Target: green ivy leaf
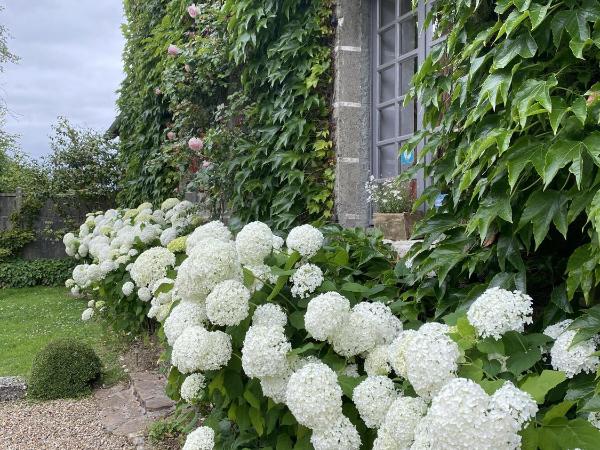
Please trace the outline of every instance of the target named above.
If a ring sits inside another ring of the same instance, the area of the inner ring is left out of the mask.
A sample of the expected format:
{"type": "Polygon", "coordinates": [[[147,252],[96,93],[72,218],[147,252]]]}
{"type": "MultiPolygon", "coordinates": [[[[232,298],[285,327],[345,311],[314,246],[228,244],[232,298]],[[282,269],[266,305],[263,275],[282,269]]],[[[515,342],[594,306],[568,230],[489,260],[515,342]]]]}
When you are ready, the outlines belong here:
{"type": "Polygon", "coordinates": [[[567,379],[564,372],[549,370],[543,370],[540,375],[529,375],[524,381],[520,383],[519,388],[528,393],[531,394],[538,404],[543,404],[547,393],[552,389],[567,379]]]}

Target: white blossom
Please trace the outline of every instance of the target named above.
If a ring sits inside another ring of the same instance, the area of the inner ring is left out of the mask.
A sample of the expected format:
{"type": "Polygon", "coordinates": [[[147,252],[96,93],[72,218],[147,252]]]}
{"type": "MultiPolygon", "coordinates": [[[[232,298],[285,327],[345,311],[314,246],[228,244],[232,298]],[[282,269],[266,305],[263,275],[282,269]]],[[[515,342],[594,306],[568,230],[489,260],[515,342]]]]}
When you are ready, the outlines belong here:
{"type": "Polygon", "coordinates": [[[182,450],[213,450],[215,444],[214,439],[214,432],[211,428],[204,426],[198,428],[189,434],[186,439],[185,443],[182,450]]]}
{"type": "Polygon", "coordinates": [[[253,315],[252,322],[253,325],[276,326],[284,327],[287,322],[287,316],[284,310],[279,305],[268,303],[257,307],[253,315]]]}
{"type": "Polygon", "coordinates": [[[150,289],[147,287],[142,287],[137,291],[137,295],[142,302],[146,302],[150,301],[152,297],[152,293],[150,289]]]}
{"type": "Polygon", "coordinates": [[[216,240],[227,243],[232,239],[232,235],[229,229],[220,221],[213,221],[196,228],[188,237],[186,241],[186,252],[189,256],[192,250],[198,246],[202,242],[206,240],[216,240]]]}
{"type": "Polygon", "coordinates": [[[224,326],[232,326],[237,325],[248,316],[250,293],[246,287],[240,282],[236,280],[226,280],[216,285],[206,299],[206,313],[210,321],[214,324],[224,326]]]}
{"type": "Polygon", "coordinates": [[[173,346],[176,341],[187,327],[202,325],[207,319],[205,308],[205,304],[201,303],[182,302],[173,308],[162,326],[169,345],[173,346]]]}
{"type": "Polygon", "coordinates": [[[314,430],[326,430],[340,419],[342,415],[342,391],[337,381],[337,375],[325,364],[317,362],[307,364],[292,375],[289,381],[286,393],[286,404],[298,422],[303,425],[314,430]]]}
{"type": "Polygon", "coordinates": [[[343,322],[340,328],[337,329],[330,340],[334,350],[338,354],[347,358],[366,352],[373,350],[377,344],[377,331],[370,328],[372,325],[371,317],[353,309],[343,322]]]}
{"type": "Polygon", "coordinates": [[[398,395],[395,389],[393,381],[389,378],[385,376],[369,376],[354,389],[352,399],[362,419],[367,427],[372,428],[378,428],[381,424],[387,412],[391,405],[396,399],[398,395]]]}
{"type": "Polygon", "coordinates": [[[503,413],[510,415],[515,421],[519,428],[526,423],[536,415],[538,411],[538,407],[536,402],[530,394],[519,389],[511,382],[508,381],[491,396],[490,404],[490,408],[503,413]]]}
{"type": "Polygon", "coordinates": [[[350,313],[350,301],[337,292],[328,292],[319,295],[310,300],[308,304],[304,319],[306,331],[310,333],[314,339],[322,341],[332,338],[347,320],[350,313]]]}
{"type": "Polygon", "coordinates": [[[180,389],[180,393],[181,397],[185,402],[190,403],[194,400],[200,397],[205,387],[205,377],[200,373],[194,373],[187,376],[183,382],[180,389]]]}
{"type": "Polygon", "coordinates": [[[390,373],[391,369],[389,362],[389,346],[382,345],[376,347],[371,351],[367,355],[364,362],[364,368],[366,373],[371,376],[382,375],[387,375],[390,373]]]}
{"type": "Polygon", "coordinates": [[[563,333],[567,330],[568,327],[572,324],[573,320],[572,319],[568,319],[546,327],[543,333],[548,336],[555,340],[563,333]]]}
{"type": "Polygon", "coordinates": [[[220,282],[231,279],[242,280],[241,269],[233,243],[220,241],[212,238],[204,239],[201,246],[194,247],[188,257],[179,267],[174,287],[177,293],[186,301],[203,301],[213,288],[220,282]]]}
{"type": "Polygon", "coordinates": [[[489,337],[496,339],[500,339],[505,332],[512,331],[523,332],[525,324],[533,322],[532,316],[533,310],[531,297],[519,291],[512,292],[496,287],[487,289],[487,290],[474,301],[467,311],[467,318],[476,330],[478,335],[484,338],[489,337]]]}
{"type": "Polygon", "coordinates": [[[284,239],[279,236],[275,235],[273,235],[273,249],[276,250],[281,250],[285,242],[284,239]]]}
{"type": "Polygon", "coordinates": [[[315,255],[319,251],[323,244],[324,240],[323,234],[316,228],[310,225],[306,224],[293,228],[290,232],[287,238],[286,243],[288,248],[299,253],[303,257],[308,259],[315,255]]]}
{"type": "Polygon", "coordinates": [[[288,341],[282,326],[276,326],[254,325],[249,328],[244,340],[242,350],[242,366],[247,376],[251,378],[256,377],[276,376],[285,373],[288,368],[287,354],[291,349],[291,345],[288,341]]]}
{"type": "Polygon", "coordinates": [[[88,308],[83,311],[81,318],[82,321],[87,321],[91,319],[93,317],[94,313],[94,309],[92,308],[88,308]]]}
{"type": "Polygon", "coordinates": [[[354,306],[352,311],[363,316],[363,320],[369,323],[368,328],[373,332],[376,345],[384,345],[389,344],[399,335],[403,328],[400,320],[393,314],[388,306],[380,302],[361,302],[354,306]]]}
{"type": "Polygon", "coordinates": [[[342,416],[328,428],[323,430],[317,430],[312,433],[311,442],[315,450],[359,450],[361,443],[360,436],[356,428],[347,417],[342,416]]]}
{"type": "Polygon", "coordinates": [[[241,263],[247,265],[259,265],[263,263],[266,257],[270,255],[273,249],[273,235],[271,229],[264,223],[256,221],[245,225],[236,237],[235,243],[239,258],[241,263]]]}
{"type": "Polygon", "coordinates": [[[168,268],[174,266],[176,261],[174,254],[167,249],[162,247],[154,247],[141,253],[133,264],[130,270],[130,274],[132,279],[138,287],[147,287],[152,284],[157,280],[166,277],[168,268]]]}
{"type": "Polygon", "coordinates": [[[390,406],[386,414],[378,431],[379,446],[384,449],[387,441],[393,442],[395,446],[390,448],[409,449],[413,442],[415,437],[415,430],[419,422],[427,411],[427,404],[420,398],[398,396],[390,406]]]}
{"type": "Polygon", "coordinates": [[[181,335],[177,338],[172,350],[172,364],[182,373],[189,373],[199,371],[216,370],[226,365],[231,356],[232,349],[230,336],[220,331],[208,331],[201,326],[192,326],[185,329],[181,335]]]}
{"type": "Polygon", "coordinates": [[[313,264],[304,264],[297,269],[291,277],[292,286],[291,291],[293,297],[306,298],[318,288],[324,281],[323,274],[320,268],[313,264]]]}
{"type": "Polygon", "coordinates": [[[551,363],[552,367],[556,370],[562,371],[566,374],[567,378],[571,378],[582,372],[592,373],[600,366],[600,358],[594,355],[597,346],[595,337],[578,343],[572,346],[572,342],[577,333],[575,330],[567,330],[557,337],[550,351],[551,363]]]}
{"type": "Polygon", "coordinates": [[[285,371],[275,376],[266,376],[260,378],[260,384],[262,389],[263,395],[273,400],[274,402],[283,404],[286,400],[286,391],[289,380],[293,372],[291,367],[288,365],[285,371]]]}

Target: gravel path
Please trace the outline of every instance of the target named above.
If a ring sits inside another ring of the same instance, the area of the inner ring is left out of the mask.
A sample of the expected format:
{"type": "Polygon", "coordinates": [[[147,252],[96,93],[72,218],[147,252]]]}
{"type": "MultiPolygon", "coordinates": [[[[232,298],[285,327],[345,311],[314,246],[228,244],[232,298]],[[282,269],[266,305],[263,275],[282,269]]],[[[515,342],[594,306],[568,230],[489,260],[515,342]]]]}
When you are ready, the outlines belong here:
{"type": "Polygon", "coordinates": [[[125,438],[116,437],[105,432],[99,420],[96,403],[90,398],[75,400],[61,400],[39,403],[29,403],[25,401],[0,402],[0,450],[52,450],[56,449],[65,450],[114,450],[133,449],[125,438]]]}

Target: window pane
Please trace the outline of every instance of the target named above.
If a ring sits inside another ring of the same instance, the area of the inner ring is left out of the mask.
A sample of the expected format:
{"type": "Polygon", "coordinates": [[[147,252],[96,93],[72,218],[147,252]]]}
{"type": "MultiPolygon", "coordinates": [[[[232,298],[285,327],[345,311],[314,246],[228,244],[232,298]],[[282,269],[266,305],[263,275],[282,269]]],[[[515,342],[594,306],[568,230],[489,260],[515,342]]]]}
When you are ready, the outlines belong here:
{"type": "Polygon", "coordinates": [[[412,9],[412,0],[400,0],[400,15],[403,15],[411,11],[412,9]]]}
{"type": "Polygon", "coordinates": [[[384,102],[391,99],[395,97],[395,78],[396,66],[394,65],[380,72],[380,102],[384,102]]]}
{"type": "Polygon", "coordinates": [[[400,124],[400,135],[406,135],[411,134],[415,132],[416,116],[416,111],[414,99],[405,106],[400,106],[400,118],[399,116],[400,124]]]}
{"type": "Polygon", "coordinates": [[[396,0],[380,0],[380,26],[384,26],[394,21],[396,17],[396,0]]]}
{"type": "Polygon", "coordinates": [[[398,151],[397,144],[389,144],[391,145],[386,145],[379,148],[379,171],[378,178],[384,178],[393,177],[398,175],[398,151]]]}
{"type": "Polygon", "coordinates": [[[417,44],[417,38],[418,32],[417,27],[416,18],[417,17],[413,16],[400,24],[400,38],[401,54],[407,53],[415,49],[417,44]]]}
{"type": "Polygon", "coordinates": [[[387,107],[380,109],[379,114],[379,140],[383,140],[393,138],[396,136],[396,105],[392,105],[387,107]]]}
{"type": "Polygon", "coordinates": [[[395,31],[396,27],[395,26],[381,33],[380,38],[380,65],[390,61],[394,59],[396,54],[395,43],[395,31]]]}
{"type": "Polygon", "coordinates": [[[417,70],[417,58],[416,57],[407,60],[401,63],[399,69],[399,88],[400,90],[399,95],[401,96],[406,94],[409,90],[411,86],[411,81],[413,77],[417,70]]]}

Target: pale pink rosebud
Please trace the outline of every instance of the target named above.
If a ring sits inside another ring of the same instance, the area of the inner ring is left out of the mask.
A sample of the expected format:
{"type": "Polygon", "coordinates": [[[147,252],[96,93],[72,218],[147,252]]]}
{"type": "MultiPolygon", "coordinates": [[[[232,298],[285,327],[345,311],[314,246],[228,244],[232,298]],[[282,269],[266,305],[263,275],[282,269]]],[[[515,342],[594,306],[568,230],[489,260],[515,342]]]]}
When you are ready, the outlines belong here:
{"type": "Polygon", "coordinates": [[[206,161],[203,161],[202,167],[206,169],[206,168],[210,168],[212,165],[213,164],[209,161],[205,160],[206,161]]]}
{"type": "Polygon", "coordinates": [[[174,44],[170,44],[168,48],[168,54],[172,56],[176,56],[180,53],[180,49],[175,45],[174,44]]]}
{"type": "Polygon", "coordinates": [[[194,4],[190,4],[192,5],[188,6],[187,10],[191,18],[196,18],[197,16],[200,12],[200,8],[194,4]]]}
{"type": "Polygon", "coordinates": [[[188,144],[189,148],[194,151],[198,151],[202,150],[204,144],[201,138],[194,137],[190,139],[189,138],[188,144]]]}
{"type": "Polygon", "coordinates": [[[172,131],[169,131],[167,134],[167,136],[168,140],[172,141],[173,140],[176,138],[176,133],[172,131]]]}
{"type": "Polygon", "coordinates": [[[154,91],[157,96],[162,94],[162,90],[161,92],[160,88],[156,87],[154,91]]]}

